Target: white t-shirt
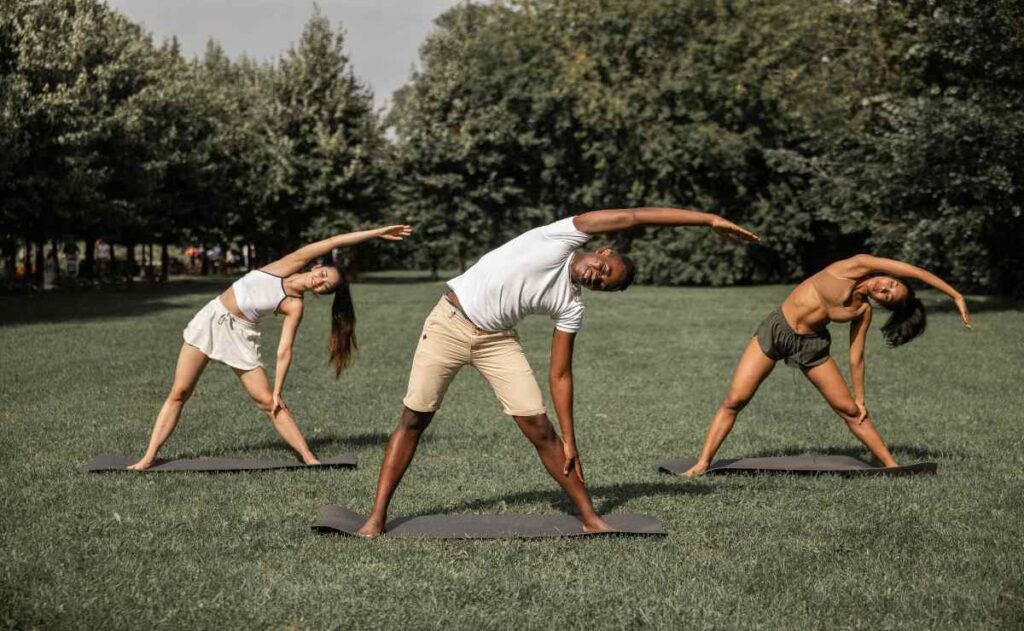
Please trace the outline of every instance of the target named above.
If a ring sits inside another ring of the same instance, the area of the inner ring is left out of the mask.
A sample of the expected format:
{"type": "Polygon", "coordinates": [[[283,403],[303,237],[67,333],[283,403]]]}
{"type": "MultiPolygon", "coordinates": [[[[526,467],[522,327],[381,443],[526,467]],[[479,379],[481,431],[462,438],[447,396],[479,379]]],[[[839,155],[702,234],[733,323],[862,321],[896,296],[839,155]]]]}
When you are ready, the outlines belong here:
{"type": "Polygon", "coordinates": [[[527,314],[549,314],[558,330],[574,333],[581,327],[584,308],[579,289],[571,280],[570,267],[573,253],[592,237],[576,229],[573,218],[569,217],[524,233],[485,255],[463,274],[451,280],[448,284],[457,296],[464,312],[475,325],[484,330],[499,331],[514,328],[527,314]]]}

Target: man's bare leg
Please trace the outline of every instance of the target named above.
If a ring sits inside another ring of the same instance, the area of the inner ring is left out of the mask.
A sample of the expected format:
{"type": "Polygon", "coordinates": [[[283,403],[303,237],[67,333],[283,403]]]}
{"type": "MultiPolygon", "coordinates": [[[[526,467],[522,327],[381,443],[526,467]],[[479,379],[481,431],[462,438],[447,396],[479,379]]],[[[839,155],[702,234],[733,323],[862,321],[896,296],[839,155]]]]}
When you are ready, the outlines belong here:
{"type": "Polygon", "coordinates": [[[421,436],[432,420],[435,412],[418,412],[403,406],[399,424],[390,437],[379,474],[373,510],[367,521],[356,534],[366,537],[374,537],[383,533],[389,504],[396,489],[415,454],[421,436]]]}
{"type": "Polygon", "coordinates": [[[614,530],[595,511],[588,491],[572,469],[567,476],[563,471],[564,460],[563,443],[545,414],[525,417],[515,416],[515,420],[526,437],[535,447],[542,462],[551,476],[563,489],[579,511],[581,520],[587,532],[602,532],[614,530]]]}

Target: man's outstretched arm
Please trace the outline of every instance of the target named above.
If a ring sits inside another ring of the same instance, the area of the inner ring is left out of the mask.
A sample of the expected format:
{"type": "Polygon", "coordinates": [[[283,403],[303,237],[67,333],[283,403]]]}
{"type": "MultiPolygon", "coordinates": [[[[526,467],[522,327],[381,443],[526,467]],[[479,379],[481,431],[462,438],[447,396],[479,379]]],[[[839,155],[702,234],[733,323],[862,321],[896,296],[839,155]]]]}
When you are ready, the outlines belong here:
{"type": "Polygon", "coordinates": [[[573,386],[572,363],[575,334],[555,329],[553,334],[549,375],[549,383],[551,394],[562,435],[564,458],[563,475],[575,474],[581,482],[585,481],[576,446],[573,415],[573,386]]]}
{"type": "Polygon", "coordinates": [[[759,241],[755,234],[719,216],[709,213],[693,210],[662,208],[637,208],[635,209],[615,209],[591,211],[577,216],[572,221],[578,230],[590,234],[612,233],[646,225],[681,226],[708,226],[723,235],[748,241],[759,241]]]}

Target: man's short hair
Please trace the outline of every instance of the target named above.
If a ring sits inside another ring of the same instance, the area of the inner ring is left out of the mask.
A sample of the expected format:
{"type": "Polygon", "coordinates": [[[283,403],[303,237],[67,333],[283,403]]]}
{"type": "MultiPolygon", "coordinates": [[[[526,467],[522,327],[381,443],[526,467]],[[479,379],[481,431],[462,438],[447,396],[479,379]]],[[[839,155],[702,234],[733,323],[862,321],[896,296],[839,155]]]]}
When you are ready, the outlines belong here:
{"type": "Polygon", "coordinates": [[[634,282],[637,268],[634,260],[630,257],[625,255],[619,254],[619,256],[623,263],[625,268],[625,273],[621,282],[618,288],[618,291],[624,291],[634,282]]]}

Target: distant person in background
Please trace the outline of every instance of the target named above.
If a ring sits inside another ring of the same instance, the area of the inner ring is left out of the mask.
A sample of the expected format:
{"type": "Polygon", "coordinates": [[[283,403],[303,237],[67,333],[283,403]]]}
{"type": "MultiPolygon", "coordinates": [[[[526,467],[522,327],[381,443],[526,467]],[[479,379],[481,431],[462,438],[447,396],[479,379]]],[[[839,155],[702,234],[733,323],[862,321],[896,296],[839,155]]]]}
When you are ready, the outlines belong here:
{"type": "Polygon", "coordinates": [[[77,277],[79,268],[79,249],[77,243],[74,241],[67,241],[63,248],[63,253],[65,257],[65,263],[66,273],[72,277],[77,277]]]}
{"type": "Polygon", "coordinates": [[[833,263],[797,286],[777,310],[772,311],[760,324],[746,348],[734,373],[728,393],[713,419],[697,463],[681,475],[690,478],[704,473],[732,428],[739,413],[750,401],[760,385],[780,359],[799,368],[853,433],[886,468],[898,465],[875,428],[866,407],[864,351],[873,310],[871,300],[892,313],[881,329],[886,344],[892,347],[903,345],[923,333],[926,326],[925,307],[903,278],[918,280],[937,289],[953,299],[965,326],[970,329],[970,318],[963,296],[940,278],[920,268],[899,261],[862,254],[833,263]],[[831,338],[826,326],[831,322],[851,322],[849,360],[853,397],[835,361],[830,355],[831,338]]]}
{"type": "Polygon", "coordinates": [[[107,275],[112,256],[111,246],[101,238],[95,241],[94,255],[97,266],[97,276],[102,279],[107,275]]]}
{"type": "Polygon", "coordinates": [[[184,405],[191,395],[202,372],[211,359],[231,366],[259,408],[269,416],[278,432],[308,465],[320,463],[302,435],[283,398],[283,387],[291,362],[294,339],[304,311],[303,295],[308,292],[321,295],[334,294],[329,339],[329,361],[337,377],[349,363],[356,348],[355,317],[349,286],[340,270],[336,266],[316,264],[308,271],[302,271],[311,262],[330,253],[337,248],[350,247],[376,237],[398,242],[411,233],[410,226],[398,225],[336,236],[310,244],[244,276],[199,311],[185,328],[172,388],[157,417],[146,454],[129,469],[144,470],[152,466],[161,447],[174,430],[184,405]],[[257,324],[261,317],[271,313],[284,315],[277,355],[274,386],[270,384],[260,356],[260,333],[257,324]]]}
{"type": "Polygon", "coordinates": [[[209,257],[213,273],[217,274],[221,273],[222,269],[223,250],[220,244],[215,244],[208,252],[209,257]]]}
{"type": "Polygon", "coordinates": [[[414,357],[399,423],[388,443],[380,472],[372,514],[358,533],[367,537],[383,533],[389,502],[414,455],[421,436],[439,408],[448,387],[462,366],[471,365],[485,377],[501,404],[535,448],[545,468],[577,507],[584,529],[593,533],[611,529],[596,512],[586,488],[574,433],[572,361],[575,337],[582,325],[584,308],[580,286],[597,291],[622,291],[630,285],[636,272],[632,261],[606,247],[589,253],[581,249],[594,235],[619,232],[641,226],[703,226],[740,240],[757,241],[756,235],[716,215],[688,210],[653,208],[591,211],[528,231],[488,253],[463,274],[449,281],[445,292],[426,319],[414,357]],[[560,438],[549,421],[539,385],[527,360],[514,327],[528,314],[547,314],[554,322],[550,360],[550,392],[562,433],[560,438]]]}

